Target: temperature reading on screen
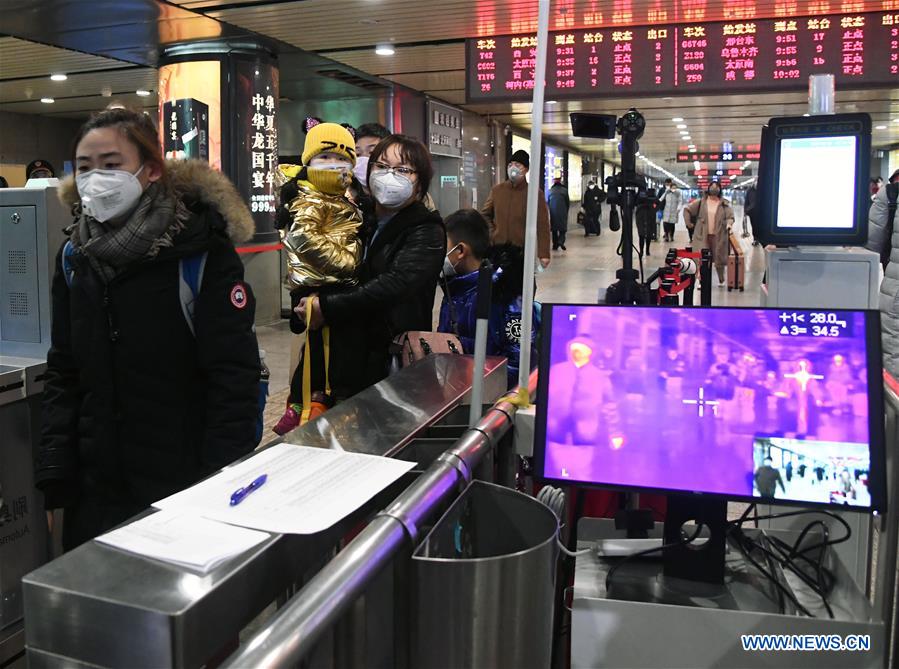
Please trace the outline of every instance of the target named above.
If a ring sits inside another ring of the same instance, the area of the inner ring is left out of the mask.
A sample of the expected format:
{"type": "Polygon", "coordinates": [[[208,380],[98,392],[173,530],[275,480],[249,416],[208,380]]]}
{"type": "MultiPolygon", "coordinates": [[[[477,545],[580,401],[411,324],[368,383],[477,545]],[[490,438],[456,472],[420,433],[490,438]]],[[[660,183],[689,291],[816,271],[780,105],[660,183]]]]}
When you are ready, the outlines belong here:
{"type": "Polygon", "coordinates": [[[781,312],[778,317],[781,324],[779,331],[781,335],[794,337],[801,336],[824,337],[838,337],[850,334],[849,329],[850,323],[843,315],[837,312],[781,312]]]}
{"type": "Polygon", "coordinates": [[[877,325],[864,311],[801,309],[754,309],[549,305],[540,364],[540,397],[535,423],[535,471],[543,480],[621,488],[698,492],[737,498],[872,508],[881,506],[882,455],[872,450],[880,436],[870,429],[882,423],[882,411],[868,390],[881,382],[877,341],[868,335],[877,325]]]}

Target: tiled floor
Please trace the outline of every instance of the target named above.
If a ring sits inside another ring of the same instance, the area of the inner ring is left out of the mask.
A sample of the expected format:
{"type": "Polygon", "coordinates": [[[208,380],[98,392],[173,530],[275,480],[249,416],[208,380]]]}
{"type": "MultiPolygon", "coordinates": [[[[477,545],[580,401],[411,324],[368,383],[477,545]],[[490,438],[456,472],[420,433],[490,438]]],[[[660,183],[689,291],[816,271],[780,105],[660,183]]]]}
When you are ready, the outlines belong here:
{"type": "MultiPolygon", "coordinates": [[[[601,236],[585,238],[581,227],[575,225],[568,228],[567,251],[553,252],[553,261],[548,269],[537,277],[537,299],[542,302],[587,303],[598,301],[599,296],[615,279],[615,272],[621,265],[621,258],[617,253],[621,232],[611,233],[605,223],[601,236]]],[[[764,268],[764,252],[762,247],[752,247],[750,239],[741,239],[747,261],[747,272],[744,292],[729,292],[724,287],[716,286],[713,292],[713,306],[754,306],[759,304],[760,296],[759,288],[764,268]]],[[[681,224],[676,228],[674,244],[654,243],[651,249],[651,257],[644,259],[644,267],[647,275],[662,265],[668,247],[682,248],[690,244],[686,228],[681,224]]],[[[741,220],[742,213],[738,207],[737,220],[741,220]]],[[[634,265],[639,266],[634,252],[634,265]]]]}
{"type": "MultiPolygon", "coordinates": [[[[568,235],[566,251],[553,252],[553,261],[548,269],[537,276],[538,287],[536,297],[540,302],[587,303],[596,302],[598,298],[615,279],[615,272],[621,265],[621,258],[616,254],[621,232],[612,233],[604,222],[602,236],[585,238],[581,227],[571,224],[568,235]]],[[[291,346],[299,346],[300,337],[293,336],[284,320],[277,325],[260,327],[257,332],[261,348],[266,351],[266,360],[271,373],[269,402],[265,420],[266,434],[281,415],[286,400],[290,374],[291,346]]],[[[759,304],[761,279],[764,267],[764,250],[760,247],[752,247],[751,240],[743,239],[747,270],[744,292],[728,292],[725,287],[716,285],[713,291],[713,305],[728,306],[754,306],[759,304]]],[[[662,264],[668,244],[655,243],[651,250],[652,256],[644,262],[648,274],[662,264]]],[[[682,248],[689,243],[687,229],[681,223],[676,230],[674,247],[682,248]]],[[[435,320],[440,298],[438,294],[435,304],[435,320]]],[[[741,220],[742,212],[737,208],[737,221],[741,220]]]]}

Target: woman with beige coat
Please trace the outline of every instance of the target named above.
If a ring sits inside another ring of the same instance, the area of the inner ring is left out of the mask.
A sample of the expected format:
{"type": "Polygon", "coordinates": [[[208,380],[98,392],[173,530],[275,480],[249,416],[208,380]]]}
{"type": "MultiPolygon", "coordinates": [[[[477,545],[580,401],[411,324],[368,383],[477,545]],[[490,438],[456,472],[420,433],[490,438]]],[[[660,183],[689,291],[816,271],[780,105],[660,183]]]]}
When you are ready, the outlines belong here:
{"type": "Polygon", "coordinates": [[[684,210],[684,216],[687,227],[693,232],[693,247],[712,249],[712,257],[720,283],[724,284],[729,248],[729,237],[735,220],[733,210],[729,202],[721,196],[720,184],[713,182],[703,197],[690,203],[684,210]]]}

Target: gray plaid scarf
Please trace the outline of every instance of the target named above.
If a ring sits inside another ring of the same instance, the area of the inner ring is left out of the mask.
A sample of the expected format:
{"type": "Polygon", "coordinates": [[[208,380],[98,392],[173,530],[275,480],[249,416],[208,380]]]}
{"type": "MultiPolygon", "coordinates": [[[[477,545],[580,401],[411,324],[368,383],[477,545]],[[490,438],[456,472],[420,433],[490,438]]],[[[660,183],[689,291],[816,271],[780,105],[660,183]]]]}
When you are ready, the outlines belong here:
{"type": "Polygon", "coordinates": [[[154,182],[143,193],[135,209],[124,223],[116,225],[101,222],[80,212],[72,236],[73,243],[82,248],[92,266],[107,284],[129,265],[137,261],[155,257],[161,248],[172,246],[172,239],[184,226],[188,211],[178,199],[154,182]]]}

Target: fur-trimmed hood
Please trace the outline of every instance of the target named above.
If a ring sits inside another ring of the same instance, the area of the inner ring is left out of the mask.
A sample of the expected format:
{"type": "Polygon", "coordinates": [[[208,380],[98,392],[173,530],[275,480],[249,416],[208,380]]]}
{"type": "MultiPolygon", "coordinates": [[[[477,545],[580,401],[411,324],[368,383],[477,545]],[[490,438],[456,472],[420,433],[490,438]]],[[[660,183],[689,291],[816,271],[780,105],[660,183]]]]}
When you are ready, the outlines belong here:
{"type": "MultiPolygon", "coordinates": [[[[253,237],[255,226],[251,213],[233,184],[225,175],[210,168],[207,163],[197,160],[175,161],[167,160],[166,167],[170,188],[179,199],[203,204],[216,210],[224,219],[228,236],[235,244],[245,242],[253,237]]],[[[80,200],[74,178],[71,175],[60,181],[58,195],[61,202],[66,206],[71,208],[79,204],[80,200]]]]}

